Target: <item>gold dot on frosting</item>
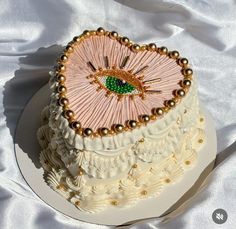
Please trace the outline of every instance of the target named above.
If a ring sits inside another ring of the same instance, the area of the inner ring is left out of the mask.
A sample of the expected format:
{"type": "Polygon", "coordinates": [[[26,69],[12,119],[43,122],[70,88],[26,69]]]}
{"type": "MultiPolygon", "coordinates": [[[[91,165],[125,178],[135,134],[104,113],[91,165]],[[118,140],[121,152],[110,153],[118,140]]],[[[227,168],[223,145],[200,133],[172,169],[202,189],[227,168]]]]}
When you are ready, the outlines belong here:
{"type": "Polygon", "coordinates": [[[186,108],[184,111],[185,115],[187,112],[186,108]]]}
{"type": "Polygon", "coordinates": [[[60,190],[66,190],[66,188],[64,184],[59,184],[59,186],[58,184],[56,188],[60,190]]]}
{"type": "Polygon", "coordinates": [[[147,191],[146,190],[142,190],[144,191],[141,191],[141,195],[147,195],[147,191]]]}
{"type": "Polygon", "coordinates": [[[145,141],[144,138],[142,138],[138,141],[141,143],[145,141]]]}
{"type": "Polygon", "coordinates": [[[177,124],[180,124],[181,120],[180,122],[180,118],[179,117],[176,121],[177,124]]]}
{"type": "Polygon", "coordinates": [[[139,166],[137,164],[133,164],[132,168],[137,168],[139,166]]]}
{"type": "Polygon", "coordinates": [[[203,122],[204,120],[204,118],[200,118],[200,122],[203,122]]]}
{"type": "Polygon", "coordinates": [[[203,143],[203,139],[199,139],[198,142],[199,143],[203,143]]]}
{"type": "Polygon", "coordinates": [[[75,205],[78,206],[80,205],[80,201],[79,200],[75,202],[75,205]]]}
{"type": "Polygon", "coordinates": [[[116,206],[118,205],[118,201],[116,200],[112,200],[111,203],[111,205],[116,206]]]}
{"type": "Polygon", "coordinates": [[[81,170],[79,170],[78,173],[79,176],[82,176],[83,175],[83,171],[81,170]]]}
{"type": "Polygon", "coordinates": [[[186,165],[190,165],[191,163],[191,161],[187,160],[185,162],[186,165]]]}
{"type": "Polygon", "coordinates": [[[166,179],[165,180],[166,183],[170,183],[172,181],[168,178],[166,179]]]}

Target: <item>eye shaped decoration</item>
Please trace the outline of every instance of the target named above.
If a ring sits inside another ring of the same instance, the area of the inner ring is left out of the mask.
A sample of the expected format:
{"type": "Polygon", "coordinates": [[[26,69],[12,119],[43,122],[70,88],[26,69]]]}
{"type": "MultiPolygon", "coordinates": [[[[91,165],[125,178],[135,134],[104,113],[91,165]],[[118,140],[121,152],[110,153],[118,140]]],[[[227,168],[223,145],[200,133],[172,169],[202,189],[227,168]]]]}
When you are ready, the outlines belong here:
{"type": "Polygon", "coordinates": [[[91,62],[88,62],[88,65],[94,73],[88,76],[87,78],[93,78],[92,83],[96,83],[99,85],[97,89],[98,91],[102,89],[106,90],[106,96],[113,94],[117,95],[119,101],[123,96],[133,96],[137,95],[144,99],[146,93],[161,93],[161,90],[147,90],[151,87],[147,84],[149,84],[160,81],[160,78],[156,78],[152,80],[147,81],[143,81],[143,74],[148,67],[147,65],[142,67],[138,70],[136,72],[132,72],[132,70],[125,71],[123,69],[128,61],[130,56],[126,56],[119,67],[113,66],[110,68],[107,55],[106,57],[104,57],[106,69],[98,68],[98,71],[91,62]]]}

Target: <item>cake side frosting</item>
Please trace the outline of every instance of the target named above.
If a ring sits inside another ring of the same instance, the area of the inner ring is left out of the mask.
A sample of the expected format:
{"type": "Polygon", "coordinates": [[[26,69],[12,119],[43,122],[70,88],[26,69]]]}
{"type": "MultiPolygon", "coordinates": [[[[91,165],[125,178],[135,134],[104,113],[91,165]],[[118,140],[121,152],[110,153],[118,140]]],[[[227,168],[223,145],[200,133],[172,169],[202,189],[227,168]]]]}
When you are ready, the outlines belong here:
{"type": "MultiPolygon", "coordinates": [[[[66,146],[59,141],[57,147],[50,142],[53,134],[49,135],[42,134],[49,132],[45,129],[49,126],[46,124],[41,128],[47,131],[39,131],[39,137],[45,139],[41,144],[43,149],[40,158],[40,160],[46,173],[46,180],[50,187],[70,201],[81,210],[92,213],[101,211],[111,206],[120,207],[130,207],[141,199],[145,198],[156,197],[164,190],[165,186],[173,184],[179,180],[186,170],[195,165],[197,161],[197,152],[206,140],[204,133],[204,117],[200,115],[196,121],[195,125],[184,134],[181,142],[175,143],[179,145],[179,152],[174,152],[170,150],[170,154],[163,157],[157,157],[151,163],[148,150],[150,141],[146,138],[137,143],[141,146],[138,151],[135,145],[131,154],[136,156],[133,160],[129,161],[126,155],[121,155],[120,160],[114,159],[102,163],[96,157],[96,151],[89,155],[84,151],[77,152],[76,155],[70,154],[66,146]],[[108,178],[102,176],[98,176],[98,172],[103,166],[106,168],[110,167],[113,172],[108,178]],[[65,163],[65,158],[69,158],[72,156],[71,161],[74,165],[74,170],[77,174],[72,174],[68,167],[71,162],[65,163]],[[125,170],[118,173],[115,169],[116,166],[120,167],[124,163],[125,170]],[[94,169],[87,170],[86,164],[90,164],[94,169]],[[64,152],[64,161],[61,160],[62,156],[64,152]],[[48,142],[48,145],[44,143],[48,142]]],[[[155,140],[151,146],[155,148],[159,147],[155,140]]]]}
{"type": "MultiPolygon", "coordinates": [[[[46,176],[47,182],[52,188],[74,204],[81,210],[94,213],[104,210],[109,206],[126,207],[131,206],[141,199],[158,196],[166,185],[173,184],[180,179],[186,169],[190,168],[196,163],[197,157],[197,152],[206,140],[204,132],[204,118],[199,112],[199,107],[196,86],[193,84],[190,92],[175,109],[158,121],[164,123],[159,131],[155,130],[153,135],[143,136],[127,147],[113,150],[94,150],[80,149],[76,148],[74,144],[70,144],[67,138],[63,135],[55,117],[50,114],[50,107],[45,108],[42,114],[42,120],[48,119],[49,123],[43,121],[43,125],[38,132],[38,136],[43,150],[41,154],[41,162],[46,172],[46,176]]],[[[66,128],[67,123],[60,128],[66,128]]]]}

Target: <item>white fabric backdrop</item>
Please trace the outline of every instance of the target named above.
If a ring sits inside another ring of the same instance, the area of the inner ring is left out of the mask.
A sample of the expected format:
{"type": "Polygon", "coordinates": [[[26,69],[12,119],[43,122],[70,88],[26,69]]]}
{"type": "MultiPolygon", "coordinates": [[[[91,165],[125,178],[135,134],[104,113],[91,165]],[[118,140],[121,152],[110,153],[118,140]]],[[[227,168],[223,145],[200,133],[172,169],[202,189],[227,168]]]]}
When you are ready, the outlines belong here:
{"type": "MultiPolygon", "coordinates": [[[[236,139],[236,2],[232,0],[219,1],[195,0],[132,0],[119,0],[115,1],[101,0],[72,1],[66,0],[0,0],[0,7],[0,118],[0,229],[10,229],[71,228],[108,228],[75,221],[62,215],[49,207],[36,196],[26,184],[17,166],[14,152],[13,137],[19,115],[29,99],[48,79],[48,72],[55,58],[61,51],[63,46],[74,36],[79,34],[87,28],[92,29],[102,26],[109,30],[115,30],[137,42],[143,43],[150,42],[156,42],[158,46],[165,45],[171,50],[176,49],[184,56],[190,59],[195,73],[198,77],[200,98],[213,116],[217,129],[218,145],[219,151],[230,145],[236,139]]],[[[154,220],[133,228],[187,229],[198,228],[220,228],[211,219],[212,212],[218,208],[224,208],[228,213],[228,221],[220,227],[230,229],[236,228],[236,151],[215,173],[212,181],[206,190],[196,197],[191,208],[175,219],[163,225],[158,225],[154,220]]]]}

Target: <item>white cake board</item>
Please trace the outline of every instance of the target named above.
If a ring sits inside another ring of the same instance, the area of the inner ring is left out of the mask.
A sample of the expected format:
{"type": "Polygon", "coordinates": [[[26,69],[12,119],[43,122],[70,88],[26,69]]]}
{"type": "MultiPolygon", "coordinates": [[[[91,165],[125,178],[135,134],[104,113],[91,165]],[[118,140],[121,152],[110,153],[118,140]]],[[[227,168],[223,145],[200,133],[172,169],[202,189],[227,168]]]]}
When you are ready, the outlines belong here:
{"type": "MultiPolygon", "coordinates": [[[[135,206],[128,208],[111,208],[101,213],[92,214],[79,211],[76,207],[50,188],[46,183],[43,176],[44,171],[39,162],[40,147],[37,141],[36,132],[40,125],[40,114],[42,110],[49,102],[49,97],[50,95],[48,86],[45,85],[33,96],[26,106],[19,120],[15,136],[15,149],[17,161],[23,177],[35,193],[46,203],[60,212],[75,219],[95,224],[114,225],[119,225],[128,223],[128,222],[140,220],[148,218],[159,217],[171,208],[175,204],[181,202],[184,198],[186,201],[186,192],[194,188],[196,182],[203,171],[207,168],[211,171],[216,155],[216,133],[211,116],[203,108],[202,111],[206,118],[206,130],[207,142],[204,146],[198,153],[198,160],[196,166],[185,173],[178,183],[167,185],[164,190],[157,198],[153,198],[142,200],[135,206]],[[212,164],[211,168],[209,168],[208,164],[212,164]]],[[[210,172],[208,171],[206,175],[210,172]]]]}

